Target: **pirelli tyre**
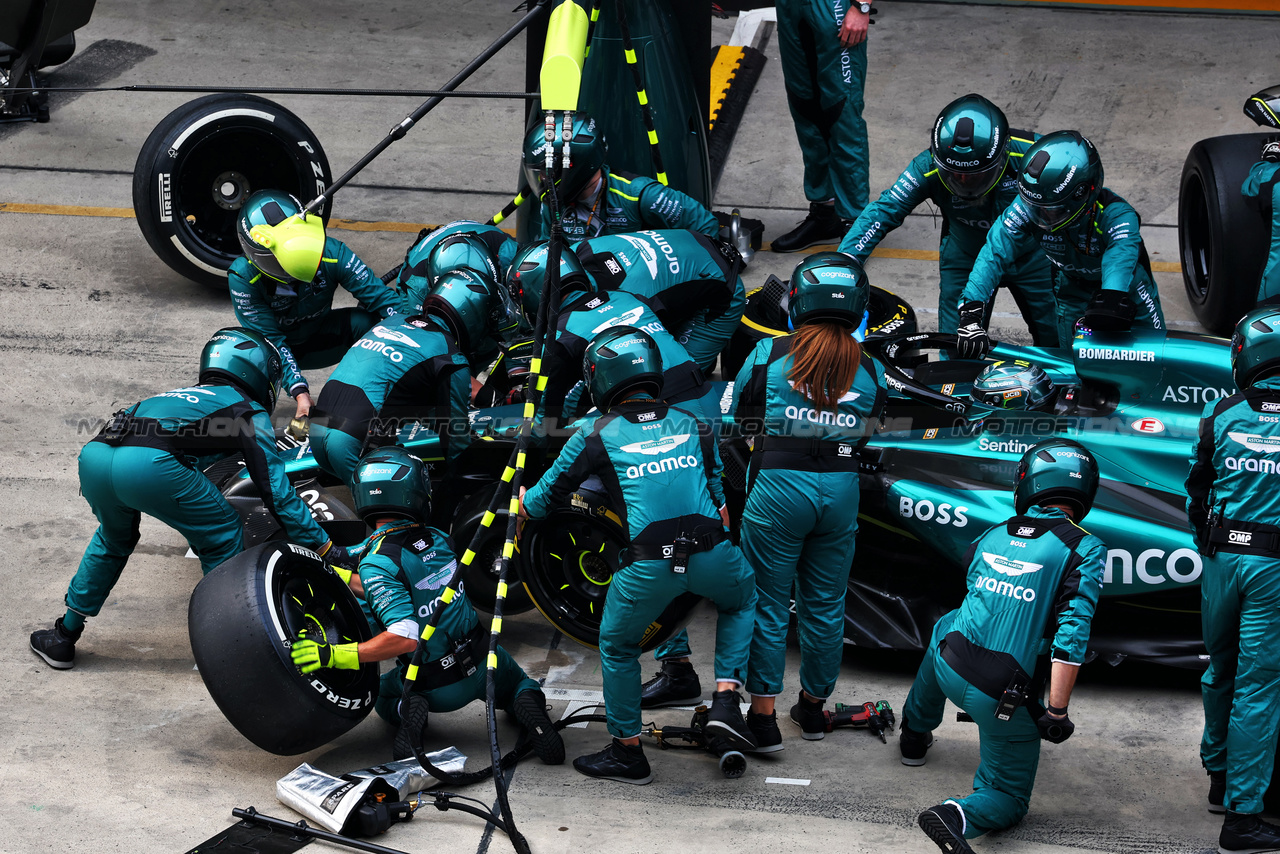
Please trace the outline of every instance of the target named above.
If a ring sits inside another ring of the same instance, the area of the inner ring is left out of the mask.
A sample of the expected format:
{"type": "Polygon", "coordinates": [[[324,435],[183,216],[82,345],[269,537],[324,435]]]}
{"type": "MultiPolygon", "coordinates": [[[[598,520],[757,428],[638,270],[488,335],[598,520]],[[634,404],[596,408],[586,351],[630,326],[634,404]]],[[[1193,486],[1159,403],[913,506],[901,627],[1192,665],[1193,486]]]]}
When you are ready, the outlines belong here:
{"type": "MultiPolygon", "coordinates": [[[[747,305],[740,323],[721,357],[723,378],[732,380],[758,341],[766,337],[776,337],[787,334],[788,282],[771,275],[761,287],[747,294],[747,305]]],[[[869,319],[867,335],[908,334],[917,331],[917,323],[913,308],[894,293],[872,285],[868,303],[869,319]]]]}
{"type": "Polygon", "coordinates": [[[1179,251],[1186,295],[1199,321],[1215,335],[1229,336],[1237,320],[1254,305],[1261,273],[1269,248],[1269,225],[1258,209],[1242,196],[1241,188],[1251,166],[1259,159],[1262,140],[1269,135],[1258,133],[1221,136],[1198,141],[1190,150],[1182,172],[1178,210],[1179,251]]]}
{"type": "MultiPolygon", "coordinates": [[[[499,580],[498,563],[504,545],[509,515],[505,508],[506,501],[478,544],[473,544],[473,539],[499,485],[495,484],[471,494],[460,503],[450,534],[460,555],[468,548],[474,548],[476,556],[469,566],[464,569],[463,588],[474,607],[489,614],[493,614],[499,580]]],[[[533,603],[519,578],[519,561],[513,560],[508,571],[508,590],[504,600],[503,615],[508,616],[523,613],[533,609],[533,603]]]]}
{"type": "MultiPolygon", "coordinates": [[[[330,167],[319,140],[295,114],[266,99],[248,94],[214,94],[191,101],[170,113],[153,130],[140,150],[133,175],[133,201],[138,224],[148,244],[169,267],[189,279],[225,290],[228,266],[241,254],[235,230],[239,210],[250,193],[273,188],[293,194],[305,203],[319,195],[331,181],[330,167]]],[[[327,223],[331,204],[327,199],[320,213],[327,223]]]]}
{"type": "Polygon", "coordinates": [[[303,632],[316,642],[347,643],[371,639],[371,631],[354,595],[309,549],[276,540],[249,549],[210,572],[196,587],[189,602],[189,635],[196,664],[209,693],[229,722],[254,745],[276,755],[294,755],[320,747],[351,729],[370,712],[378,692],[378,666],[373,662],[355,670],[322,669],[303,676],[289,657],[292,643],[303,632]]]}
{"type": "MultiPolygon", "coordinates": [[[[622,551],[629,544],[620,519],[609,506],[599,478],[591,477],[571,496],[570,506],[557,509],[544,518],[527,522],[522,536],[520,574],[533,604],[564,635],[589,647],[598,648],[600,622],[613,574],[620,568],[622,551]]],[[[685,593],[673,601],[647,630],[641,641],[642,650],[651,650],[667,640],[686,625],[701,597],[685,593]]]]}

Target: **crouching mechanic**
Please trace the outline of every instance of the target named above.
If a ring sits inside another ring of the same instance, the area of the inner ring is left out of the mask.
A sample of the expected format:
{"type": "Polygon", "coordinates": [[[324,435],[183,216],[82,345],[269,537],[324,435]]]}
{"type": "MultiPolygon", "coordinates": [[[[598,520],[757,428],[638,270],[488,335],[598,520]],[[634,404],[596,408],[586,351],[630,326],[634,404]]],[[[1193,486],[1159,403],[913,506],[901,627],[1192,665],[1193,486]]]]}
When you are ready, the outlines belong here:
{"type": "MultiPolygon", "coordinates": [[[[303,638],[293,643],[292,659],[304,674],[321,668],[358,669],[362,663],[399,658],[398,666],[383,675],[375,708],[379,715],[398,728],[393,747],[393,759],[410,757],[428,722],[428,713],[448,713],[485,698],[488,635],[464,591],[447,601],[441,597],[458,563],[448,536],[424,523],[430,516],[430,483],[421,460],[397,446],[371,450],[360,461],[351,487],[356,511],[373,530],[358,571],[364,598],[384,630],[368,642],[328,645],[303,638]],[[405,704],[401,705],[406,669],[435,608],[446,609],[429,635],[414,689],[405,704]]],[[[547,716],[545,695],[503,648],[498,647],[495,680],[495,703],[514,716],[526,732],[536,753],[545,764],[561,764],[565,754],[560,734],[547,716]]]]}
{"type": "Polygon", "coordinates": [[[1140,230],[1140,219],[1131,205],[1103,185],[1103,165],[1092,143],[1075,131],[1056,131],[1040,138],[1024,153],[1018,179],[1018,196],[990,229],[960,298],[958,329],[960,357],[979,358],[991,347],[985,318],[995,289],[1017,260],[1038,247],[1053,265],[1059,347],[1071,347],[1077,321],[1084,317],[1094,330],[1126,330],[1136,325],[1163,330],[1165,325],[1159,298],[1140,230]]]}
{"type": "Polygon", "coordinates": [[[440,227],[423,235],[409,250],[397,276],[396,284],[401,303],[401,313],[413,314],[419,310],[429,290],[444,273],[463,268],[471,270],[487,280],[502,282],[507,270],[518,251],[518,245],[514,239],[496,226],[461,220],[440,227]]]}
{"type": "Polygon", "coordinates": [[[275,433],[269,415],[275,404],[282,371],[280,355],[263,335],[244,328],[226,328],[215,333],[202,349],[197,385],[153,396],[117,413],[79,455],[80,490],[100,523],[65,594],[66,613],[51,628],[31,634],[30,648],[55,669],[71,669],[86,618],[97,616],[138,542],[141,513],[147,513],[182,533],[207,573],[243,550],[243,520],[202,472],[215,462],[238,452],[266,507],[293,541],[313,549],[329,562],[354,565],[344,549],[332,542],[291,486],[275,444],[275,433]]]}
{"type": "Polygon", "coordinates": [[[639,645],[648,628],[677,596],[688,591],[709,598],[718,608],[715,672],[717,684],[706,729],[742,750],[756,747],[740,709],[739,689],[745,679],[756,601],[754,578],[740,551],[729,540],[721,480],[722,468],[711,427],[687,411],[661,402],[663,376],[661,351],[650,335],[629,326],[605,330],[590,341],[583,362],[585,381],[595,405],[603,414],[575,433],[538,483],[522,495],[520,513],[536,520],[569,501],[570,494],[591,476],[599,476],[619,512],[630,539],[619,570],[613,575],[604,605],[599,638],[606,714],[613,741],[601,751],[575,759],[574,768],[588,776],[646,785],[653,777],[638,738],[641,728],[639,645]]]}
{"type": "MultiPolygon", "coordinates": [[[[580,111],[574,115],[570,144],[570,164],[555,183],[562,207],[561,226],[566,241],[571,243],[601,235],[649,229],[690,229],[715,238],[719,233],[719,222],[708,209],[691,197],[654,179],[609,169],[605,162],[607,146],[603,132],[588,114],[580,111]]],[[[552,211],[544,198],[550,183],[546,175],[545,128],[537,123],[526,135],[523,153],[523,168],[527,183],[544,201],[539,218],[533,229],[535,239],[546,240],[550,233],[552,211]]]]}
{"type": "Polygon", "coordinates": [[[1014,517],[985,531],[972,545],[968,558],[968,592],[960,607],[940,618],[903,709],[900,746],[903,765],[922,766],[948,699],[968,713],[979,727],[980,759],[971,795],[946,801],[919,814],[918,821],[925,833],[947,854],[973,854],[967,839],[1014,825],[1026,814],[1037,771],[1041,739],[1061,744],[1074,732],[1067,705],[1087,646],[1105,564],[1105,544],[1076,525],[1090,510],[1100,479],[1095,459],[1083,446],[1069,440],[1054,439],[1036,444],[1024,454],[1018,466],[1014,517]],[[1048,665],[1048,706],[1041,707],[1044,666],[1048,665]]]}
{"type": "MultiPolygon", "coordinates": [[[[958,324],[957,303],[991,227],[1017,195],[1017,175],[1024,153],[1039,135],[1010,129],[1006,116],[997,106],[978,94],[968,94],[946,105],[935,120],[929,148],[916,156],[890,188],[864,209],[840,243],[839,249],[863,265],[883,238],[902,225],[910,212],[930,200],[942,215],[939,255],[939,332],[954,334],[958,324]]],[[[1044,253],[1034,248],[1012,262],[997,285],[1009,288],[1030,330],[1034,346],[1058,347],[1051,267],[1044,253]]]]}
{"type": "MultiPolygon", "coordinates": [[[[1242,195],[1255,205],[1268,225],[1270,237],[1269,250],[1259,283],[1257,297],[1258,304],[1280,304],[1280,198],[1280,139],[1264,136],[1261,148],[1261,159],[1251,167],[1242,187],[1242,195]]],[[[1262,127],[1280,129],[1280,86],[1273,86],[1263,90],[1250,97],[1244,108],[1244,113],[1262,127]]]]}
{"type": "Polygon", "coordinates": [[[470,270],[459,269],[442,275],[428,294],[418,315],[397,315],[375,326],[345,355],[321,391],[310,432],[311,445],[317,464],[349,485],[362,451],[369,445],[393,444],[401,427],[416,420],[439,435],[446,467],[470,442],[468,411],[471,384],[467,355],[519,324],[519,314],[503,287],[483,280],[470,270]]]}
{"type": "Polygon", "coordinates": [[[1280,439],[1280,427],[1273,412],[1280,411],[1280,307],[1255,308],[1237,323],[1231,347],[1233,379],[1240,391],[1205,406],[1186,484],[1189,518],[1205,561],[1201,581],[1203,634],[1210,664],[1201,680],[1205,719],[1200,758],[1210,776],[1209,810],[1226,813],[1219,839],[1219,852],[1280,851],[1280,828],[1260,820],[1264,795],[1271,783],[1280,717],[1280,667],[1277,663],[1280,629],[1276,616],[1280,606],[1280,497],[1274,487],[1273,453],[1280,439]]]}
{"type": "Polygon", "coordinates": [[[325,367],[336,364],[354,343],[380,320],[397,312],[398,298],[344,243],[325,235],[323,222],[318,215],[301,215],[302,206],[293,196],[275,191],[258,191],[243,204],[237,223],[237,235],[244,255],[233,262],[227,274],[235,316],[242,325],[260,332],[276,346],[284,361],[284,389],[297,402],[296,418],[307,416],[313,404],[307,381],[300,370],[325,367]],[[359,301],[359,308],[332,309],[333,296],[340,285],[359,301]]]}

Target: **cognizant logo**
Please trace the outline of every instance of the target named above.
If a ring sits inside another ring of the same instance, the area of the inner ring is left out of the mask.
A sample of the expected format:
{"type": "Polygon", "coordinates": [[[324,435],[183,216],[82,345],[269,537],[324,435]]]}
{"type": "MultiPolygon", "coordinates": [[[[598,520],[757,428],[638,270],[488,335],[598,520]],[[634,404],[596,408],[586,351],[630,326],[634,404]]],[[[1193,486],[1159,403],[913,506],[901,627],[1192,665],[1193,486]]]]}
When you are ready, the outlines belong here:
{"type": "Polygon", "coordinates": [[[683,456],[668,457],[661,459],[630,466],[626,470],[627,479],[643,478],[647,475],[654,475],[679,469],[697,468],[699,464],[697,458],[692,455],[681,455],[683,456]]]}

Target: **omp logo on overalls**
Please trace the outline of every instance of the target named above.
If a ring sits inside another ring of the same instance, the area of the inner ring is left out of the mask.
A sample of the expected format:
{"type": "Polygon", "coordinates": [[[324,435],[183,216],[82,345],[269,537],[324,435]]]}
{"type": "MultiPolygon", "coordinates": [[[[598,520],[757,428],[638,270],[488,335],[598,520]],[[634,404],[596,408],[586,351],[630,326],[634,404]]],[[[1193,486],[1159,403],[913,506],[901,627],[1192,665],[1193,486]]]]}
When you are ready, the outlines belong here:
{"type": "MultiPolygon", "coordinates": [[[[1237,443],[1257,453],[1270,454],[1280,452],[1280,437],[1272,437],[1240,432],[1229,432],[1228,436],[1237,443]]],[[[1224,461],[1227,470],[1259,472],[1267,474],[1277,474],[1277,462],[1273,459],[1259,459],[1241,456],[1237,457],[1227,456],[1224,461]]]]}
{"type": "MultiPolygon", "coordinates": [[[[974,586],[974,590],[984,590],[1026,602],[1033,602],[1036,597],[1034,589],[992,577],[979,576],[974,586]]],[[[1043,564],[1038,564],[1006,558],[1002,556],[984,552],[983,559],[993,570],[1007,576],[1016,577],[1036,572],[1043,568],[1043,564]]]]}
{"type": "MultiPolygon", "coordinates": [[[[610,328],[617,326],[634,325],[640,320],[644,313],[644,307],[636,307],[608,320],[591,330],[591,335],[595,335],[610,328]]],[[[660,321],[652,321],[637,327],[651,334],[658,332],[666,332],[665,328],[660,321]]],[[[613,306],[607,306],[604,310],[611,310],[613,306]]]]}
{"type": "MultiPolygon", "coordinates": [[[[629,466],[626,471],[628,479],[641,478],[648,474],[658,474],[679,469],[696,468],[700,464],[694,455],[678,455],[629,466]]],[[[638,453],[648,456],[656,456],[665,454],[683,445],[691,438],[693,434],[679,434],[648,441],[643,441],[621,446],[620,450],[626,453],[638,453]]]]}

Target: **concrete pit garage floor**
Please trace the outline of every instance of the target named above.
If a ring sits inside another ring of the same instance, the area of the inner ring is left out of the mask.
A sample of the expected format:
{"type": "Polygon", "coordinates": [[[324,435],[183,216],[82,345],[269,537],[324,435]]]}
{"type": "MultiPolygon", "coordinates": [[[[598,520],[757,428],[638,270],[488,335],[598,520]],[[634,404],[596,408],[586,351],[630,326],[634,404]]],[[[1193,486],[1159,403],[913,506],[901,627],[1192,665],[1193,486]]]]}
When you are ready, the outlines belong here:
{"type": "MultiPolygon", "coordinates": [[[[52,123],[0,127],[0,337],[6,405],[0,442],[1,525],[7,569],[1,576],[0,662],[6,723],[0,758],[0,851],[27,854],[81,850],[158,854],[186,850],[230,824],[233,805],[296,818],[274,798],[274,782],[303,760],[338,773],[387,759],[391,731],[373,716],[338,741],[303,757],[277,757],[258,751],[225,722],[194,669],[186,631],[186,601],[200,574],[178,534],[146,518],[141,543],[100,617],[90,620],[72,672],[51,671],[27,649],[27,634],[61,614],[63,592],[95,524],[77,489],[75,457],[99,418],[136,399],[194,381],[199,344],[233,317],[226,297],[174,275],[148,248],[129,216],[131,171],[141,142],[164,115],[194,95],[123,93],[52,94],[52,123]]],[[[972,90],[1005,107],[1015,128],[1078,128],[1099,145],[1110,186],[1138,208],[1171,327],[1196,330],[1177,271],[1176,203],[1182,160],[1198,138],[1255,129],[1239,111],[1245,97],[1274,80],[1280,24],[1270,19],[883,2],[872,32],[866,98],[873,192],[879,194],[922,147],[939,107],[972,90]]],[[[722,780],[711,757],[647,749],[657,778],[646,788],[588,780],[570,768],[523,764],[513,775],[510,802],[534,850],[927,852],[937,850],[913,825],[918,810],[968,790],[977,759],[976,730],[947,716],[924,769],[901,767],[895,746],[851,730],[806,743],[783,721],[787,750],[773,759],[751,759],[744,779],[722,780]]],[[[100,4],[71,62],[50,74],[50,85],[150,83],[239,86],[431,87],[442,82],[514,19],[508,4],[439,0],[430,4],[226,3],[100,4]]],[[[981,851],[1195,852],[1215,841],[1220,821],[1204,809],[1206,780],[1196,754],[1202,715],[1194,679],[1182,673],[1093,664],[1071,703],[1077,734],[1065,746],[1046,746],[1030,815],[1019,827],[976,843],[981,851]]],[[[513,193],[521,122],[520,103],[449,101],[337,195],[333,215],[355,225],[332,230],[378,271],[399,263],[419,224],[490,216],[513,193]],[[402,232],[361,222],[410,223],[402,232]]],[[[719,186],[716,206],[764,219],[769,240],[803,217],[801,162],[785,101],[775,38],[719,186]]],[[[414,98],[279,97],[314,129],[339,174],[418,103],[414,98]]],[[[924,329],[936,321],[937,222],[922,211],[883,243],[868,269],[872,279],[915,304],[924,329]]],[[[531,673],[573,696],[593,696],[601,684],[597,655],[564,640],[535,612],[509,621],[502,641],[531,673]]],[[[376,841],[408,851],[503,851],[509,843],[470,816],[427,812],[376,841]]],[[[834,699],[849,702],[886,698],[900,711],[911,677],[911,663],[849,652],[834,699]]],[[[432,743],[458,745],[474,767],[487,759],[480,705],[431,720],[432,743]]],[[[514,91],[523,85],[523,45],[517,42],[467,86],[514,91]]],[[[696,662],[705,682],[711,677],[712,621],[703,611],[692,626],[696,662]]],[[[799,259],[765,252],[750,266],[749,285],[788,272],[799,259]]],[[[606,730],[597,724],[565,732],[570,758],[604,745],[606,730]]],[[[1008,297],[997,306],[996,336],[1027,340],[1008,297]]],[[[732,19],[714,22],[715,43],[727,42],[732,19]]],[[[653,714],[662,723],[686,724],[686,711],[653,714]]],[[[491,803],[491,785],[466,792],[491,803]]]]}

